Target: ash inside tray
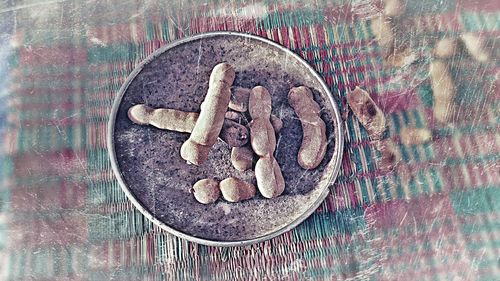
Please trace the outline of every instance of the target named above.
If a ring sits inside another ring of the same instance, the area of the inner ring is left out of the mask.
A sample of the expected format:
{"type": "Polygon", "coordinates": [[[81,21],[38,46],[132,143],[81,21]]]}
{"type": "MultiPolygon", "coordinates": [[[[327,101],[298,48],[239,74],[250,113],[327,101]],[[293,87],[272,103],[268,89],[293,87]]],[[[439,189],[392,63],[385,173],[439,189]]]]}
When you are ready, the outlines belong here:
{"type": "Polygon", "coordinates": [[[118,166],[129,190],[148,212],[170,227],[189,235],[210,240],[225,241],[238,241],[257,238],[279,230],[296,220],[319,201],[327,188],[327,180],[333,169],[335,135],[334,112],[320,84],[307,68],[281,50],[258,40],[231,36],[216,36],[183,44],[161,54],[145,66],[130,84],[123,97],[117,116],[114,139],[118,166]],[[259,85],[266,87],[272,95],[273,114],[281,118],[284,125],[278,137],[275,156],[281,167],[285,181],[285,192],[277,198],[267,199],[259,195],[252,199],[238,203],[228,203],[221,199],[214,204],[204,205],[197,202],[189,191],[195,182],[204,178],[214,178],[220,181],[231,175],[256,184],[253,170],[240,172],[233,167],[230,160],[230,147],[219,140],[210,152],[209,159],[200,166],[188,165],[180,156],[180,147],[189,134],[162,130],[149,126],[140,126],[132,123],[127,116],[127,109],[133,105],[143,103],[155,108],[159,107],[198,112],[208,88],[208,81],[212,68],[220,62],[227,62],[235,67],[236,77],[233,85],[249,88],[259,85]],[[297,155],[302,139],[302,131],[300,121],[286,100],[290,88],[304,84],[313,90],[315,100],[322,108],[321,118],[326,122],[328,145],[326,155],[318,168],[307,172],[297,164],[297,155]]]}

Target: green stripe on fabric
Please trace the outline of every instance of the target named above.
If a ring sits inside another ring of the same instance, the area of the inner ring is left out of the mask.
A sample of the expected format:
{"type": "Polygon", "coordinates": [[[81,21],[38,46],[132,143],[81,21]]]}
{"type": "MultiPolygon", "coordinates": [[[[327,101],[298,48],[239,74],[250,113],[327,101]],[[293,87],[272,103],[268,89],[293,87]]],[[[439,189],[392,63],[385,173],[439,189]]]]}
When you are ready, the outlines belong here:
{"type": "Polygon", "coordinates": [[[481,13],[474,11],[465,11],[461,13],[461,18],[465,31],[477,32],[480,31],[496,31],[500,29],[500,13],[496,12],[491,12],[487,14],[481,13]]]}
{"type": "Polygon", "coordinates": [[[402,160],[407,163],[409,162],[410,158],[409,154],[406,147],[405,146],[401,144],[397,144],[398,149],[401,153],[402,160]]]}
{"type": "Polygon", "coordinates": [[[256,22],[257,28],[265,30],[270,30],[276,28],[286,27],[286,28],[298,26],[299,27],[316,24],[324,22],[324,17],[322,11],[318,10],[305,9],[301,10],[280,12],[276,11],[272,13],[268,13],[261,19],[256,22]]]}
{"type": "Polygon", "coordinates": [[[52,264],[55,276],[60,276],[62,273],[63,264],[62,261],[62,252],[60,248],[58,247],[56,247],[52,249],[52,259],[53,263],[52,264]]]}
{"type": "MultiPolygon", "coordinates": [[[[430,160],[432,156],[432,152],[425,150],[429,148],[428,143],[426,147],[424,143],[423,145],[414,145],[410,146],[411,151],[416,162],[418,163],[430,160]],[[421,155],[420,152],[421,150],[418,148],[422,148],[424,155],[421,155]]],[[[416,108],[407,113],[408,117],[407,116],[408,120],[407,122],[409,123],[410,117],[411,115],[415,121],[415,127],[419,128],[423,128],[424,126],[424,122],[423,122],[419,112],[416,108]]]]}
{"type": "Polygon", "coordinates": [[[107,149],[103,148],[97,148],[99,149],[95,149],[87,151],[87,160],[89,172],[90,171],[108,170],[111,169],[111,163],[110,163],[108,154],[107,149]]]}
{"type": "Polygon", "coordinates": [[[476,188],[471,190],[467,190],[453,191],[450,196],[454,209],[457,214],[466,216],[491,212],[500,212],[500,186],[490,186],[482,188],[476,188]]]}
{"type": "Polygon", "coordinates": [[[417,149],[417,145],[412,145],[408,147],[408,148],[413,156],[414,159],[416,163],[422,162],[421,159],[418,148],[417,149]]]}
{"type": "Polygon", "coordinates": [[[146,38],[149,42],[150,41],[154,39],[155,39],[154,24],[152,22],[148,22],[145,24],[146,38]]]}
{"type": "Polygon", "coordinates": [[[7,233],[7,228],[4,224],[0,224],[0,252],[6,250],[6,244],[8,240],[7,233]]]}
{"type": "MultiPolygon", "coordinates": [[[[477,261],[476,265],[481,268],[496,266],[498,266],[498,258],[499,257],[491,259],[483,258],[477,261]]],[[[498,280],[497,278],[496,280],[498,280]]]]}
{"type": "Polygon", "coordinates": [[[20,279],[20,277],[23,277],[23,272],[22,267],[24,264],[25,260],[23,259],[23,255],[25,255],[25,250],[19,250],[16,252],[12,251],[9,255],[9,268],[8,273],[9,279],[7,280],[11,280],[20,279]]]}
{"type": "Polygon", "coordinates": [[[66,258],[67,260],[66,269],[69,274],[75,273],[74,272],[74,270],[72,264],[73,266],[73,260],[75,260],[75,259],[71,253],[73,252],[69,251],[68,251],[69,253],[66,258]]]}
{"type": "Polygon", "coordinates": [[[496,272],[490,272],[484,273],[486,272],[480,272],[477,277],[477,281],[498,281],[498,273],[496,272]]]}
{"type": "Polygon", "coordinates": [[[427,162],[428,161],[434,158],[434,154],[432,148],[432,143],[430,142],[428,143],[422,144],[422,147],[424,151],[427,162]]]}
{"type": "Polygon", "coordinates": [[[173,39],[171,38],[170,37],[170,31],[169,33],[170,28],[171,28],[168,20],[163,20],[161,24],[162,36],[162,38],[161,39],[165,41],[170,41],[173,39]]]}
{"type": "Polygon", "coordinates": [[[467,156],[467,158],[451,158],[451,157],[444,160],[445,165],[450,166],[454,166],[466,164],[481,164],[494,163],[500,161],[500,155],[498,154],[489,154],[489,155],[467,156]]]}
{"type": "Polygon", "coordinates": [[[390,117],[392,121],[392,125],[397,135],[398,133],[399,135],[401,128],[401,127],[398,114],[396,113],[394,113],[390,115],[390,117]]]}
{"type": "MultiPolygon", "coordinates": [[[[10,156],[3,154],[1,155],[0,156],[0,180],[6,179],[8,176],[12,175],[12,174],[14,170],[14,166],[12,158],[10,156]]],[[[0,212],[2,210],[1,206],[0,208],[0,212]]]]}
{"type": "Polygon", "coordinates": [[[90,47],[88,51],[88,59],[89,63],[94,63],[101,64],[107,62],[135,61],[136,58],[139,53],[140,47],[135,43],[121,43],[108,46],[90,47]]]}
{"type": "MultiPolygon", "coordinates": [[[[364,27],[365,23],[357,22],[356,21],[353,25],[353,31],[355,31],[352,38],[356,38],[356,40],[365,40],[369,38],[370,38],[369,34],[366,34],[363,27],[364,27]]],[[[360,47],[363,48],[365,47],[360,47]]]]}
{"type": "Polygon", "coordinates": [[[396,182],[396,188],[397,198],[400,199],[406,199],[405,191],[403,189],[403,185],[400,176],[395,175],[394,178],[396,182]]]}
{"type": "MultiPolygon", "coordinates": [[[[466,247],[470,250],[475,250],[494,249],[500,249],[500,240],[482,240],[480,241],[470,241],[468,242],[466,247]]],[[[500,230],[500,226],[496,228],[496,230],[500,230]]],[[[491,231],[493,230],[489,230],[487,231],[491,231]]]]}
{"type": "Polygon", "coordinates": [[[368,193],[366,181],[368,179],[364,178],[362,178],[358,180],[360,187],[361,191],[362,203],[366,203],[365,204],[370,202],[368,193]]]}
{"type": "MultiPolygon", "coordinates": [[[[470,224],[466,224],[462,226],[462,232],[467,235],[470,235],[485,232],[492,232],[500,230],[500,223],[499,221],[495,221],[489,220],[486,222],[482,221],[478,219],[477,223],[470,224]]],[[[482,242],[486,242],[488,241],[484,241],[482,242]]]]}
{"type": "Polygon", "coordinates": [[[324,16],[321,10],[309,9],[305,9],[307,10],[302,10],[291,12],[296,15],[295,16],[296,20],[295,21],[299,27],[301,27],[307,25],[311,25],[324,22],[324,16]]]}
{"type": "Polygon", "coordinates": [[[152,222],[144,217],[138,210],[134,209],[129,211],[113,213],[105,218],[99,214],[89,214],[88,217],[89,241],[116,240],[138,236],[151,232],[152,228],[152,222]]]}
{"type": "Polygon", "coordinates": [[[371,157],[372,153],[371,147],[368,145],[364,145],[366,146],[358,146],[363,150],[366,160],[366,161],[368,172],[375,171],[376,169],[376,160],[371,157]]]}
{"type": "Polygon", "coordinates": [[[418,196],[420,192],[418,190],[417,186],[416,179],[414,179],[409,182],[409,184],[410,194],[413,198],[418,196]]]}
{"type": "Polygon", "coordinates": [[[424,0],[420,1],[409,1],[405,2],[407,7],[405,7],[407,11],[411,11],[415,12],[411,15],[435,14],[437,14],[449,12],[455,9],[456,1],[448,0],[441,1],[437,2],[434,0],[424,0]]]}
{"type": "MultiPolygon", "coordinates": [[[[59,126],[57,125],[45,127],[34,127],[31,129],[25,128],[18,131],[18,147],[17,152],[20,153],[32,151],[35,148],[42,151],[51,150],[59,150],[69,148],[77,150],[80,149],[82,140],[74,141],[72,133],[75,129],[75,126],[81,128],[81,124],[73,126],[59,126]]],[[[34,120],[38,118],[44,118],[34,116],[29,120],[34,120]]]]}
{"type": "Polygon", "coordinates": [[[441,178],[438,173],[436,169],[430,167],[429,172],[432,179],[432,184],[434,185],[435,191],[436,192],[441,192],[443,187],[442,183],[441,178]]]}
{"type": "Polygon", "coordinates": [[[415,121],[415,126],[418,128],[424,128],[426,127],[425,123],[426,123],[423,119],[421,113],[418,109],[414,109],[410,111],[410,113],[415,121]]]}
{"type": "Polygon", "coordinates": [[[107,204],[120,203],[127,202],[127,197],[123,191],[120,187],[117,181],[93,181],[89,182],[89,185],[87,193],[87,202],[92,205],[107,204]]]}
{"type": "MultiPolygon", "coordinates": [[[[25,138],[25,130],[19,130],[17,133],[16,145],[19,152],[23,152],[24,150],[24,142],[26,141],[25,138]]],[[[18,118],[23,118],[24,114],[24,111],[20,111],[18,114],[18,118]]]]}
{"type": "Polygon", "coordinates": [[[405,125],[410,123],[410,119],[409,114],[407,111],[402,111],[401,116],[403,121],[405,125]]]}
{"type": "Polygon", "coordinates": [[[374,197],[373,202],[369,202],[371,203],[376,202],[380,202],[382,199],[383,198],[381,192],[383,193],[385,191],[379,190],[378,186],[383,183],[381,183],[379,178],[375,177],[375,178],[370,179],[373,189],[374,197]]]}
{"type": "Polygon", "coordinates": [[[294,241],[315,240],[324,237],[329,237],[336,236],[345,237],[354,233],[356,233],[366,228],[366,220],[364,216],[364,209],[360,207],[342,210],[331,213],[314,213],[305,221],[296,228],[293,232],[293,237],[294,241]],[[316,231],[311,231],[313,229],[316,231]]]}
{"type": "Polygon", "coordinates": [[[363,168],[361,162],[361,158],[359,152],[360,147],[354,147],[356,148],[352,148],[352,153],[350,154],[352,158],[350,159],[354,160],[350,163],[353,163],[355,167],[355,171],[358,172],[358,173],[363,171],[363,168]]]}
{"type": "Polygon", "coordinates": [[[382,180],[382,182],[384,190],[386,201],[390,201],[391,200],[395,198],[392,198],[391,188],[388,181],[386,180],[382,180]]]}
{"type": "Polygon", "coordinates": [[[18,68],[19,66],[19,58],[20,60],[19,51],[21,49],[17,48],[16,49],[10,50],[9,50],[10,52],[7,57],[6,61],[8,66],[11,68],[18,68]]]}
{"type": "MultiPolygon", "coordinates": [[[[268,30],[272,29],[273,27],[278,28],[282,27],[281,22],[280,13],[276,11],[275,12],[267,14],[265,17],[261,19],[261,24],[263,27],[263,29],[268,30]]],[[[284,25],[287,27],[292,26],[290,25],[284,25]]]]}
{"type": "Polygon", "coordinates": [[[427,180],[427,178],[425,175],[423,171],[419,171],[418,175],[417,177],[419,181],[419,185],[422,189],[422,193],[426,194],[430,194],[430,186],[432,185],[432,181],[430,184],[427,180]]]}
{"type": "Polygon", "coordinates": [[[420,95],[420,100],[423,105],[427,107],[432,107],[433,105],[433,94],[432,90],[431,85],[427,83],[423,83],[418,89],[419,97],[420,95]]]}
{"type": "Polygon", "coordinates": [[[340,43],[336,41],[336,36],[334,34],[334,30],[335,26],[331,25],[327,25],[325,28],[325,30],[328,35],[327,39],[330,39],[330,41],[326,43],[328,43],[332,45],[338,43],[336,44],[340,43]]]}

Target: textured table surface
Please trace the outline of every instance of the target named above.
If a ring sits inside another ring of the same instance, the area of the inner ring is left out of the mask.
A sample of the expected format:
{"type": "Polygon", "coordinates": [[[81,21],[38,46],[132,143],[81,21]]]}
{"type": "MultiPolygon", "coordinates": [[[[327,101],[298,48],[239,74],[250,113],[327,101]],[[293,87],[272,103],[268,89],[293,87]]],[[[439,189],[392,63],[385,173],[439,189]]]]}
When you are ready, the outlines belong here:
{"type": "Polygon", "coordinates": [[[500,143],[498,36],[500,29],[500,3],[494,0],[408,1],[405,15],[394,21],[396,37],[416,54],[418,60],[401,68],[386,65],[369,23],[382,12],[379,0],[229,1],[40,1],[26,0],[0,2],[0,280],[498,280],[500,275],[500,143]],[[368,91],[386,114],[389,128],[386,138],[399,142],[401,130],[406,127],[430,128],[434,140],[427,144],[397,147],[402,157],[401,166],[412,175],[408,182],[396,171],[384,172],[378,167],[380,155],[357,119],[350,113],[345,120],[345,146],[340,174],[325,202],[303,223],[293,230],[266,242],[244,247],[224,248],[203,246],[188,242],[158,229],[134,208],[120,188],[112,173],[106,147],[106,126],[113,99],[127,76],[137,64],[155,50],[174,40],[198,33],[219,30],[229,30],[255,34],[275,41],[305,58],[326,81],[341,110],[345,109],[348,90],[360,86],[368,91]],[[448,62],[457,88],[453,118],[446,124],[435,123],[432,112],[433,96],[428,71],[434,44],[441,37],[457,37],[464,32],[471,32],[488,40],[490,60],[479,64],[462,50],[448,62]]]}

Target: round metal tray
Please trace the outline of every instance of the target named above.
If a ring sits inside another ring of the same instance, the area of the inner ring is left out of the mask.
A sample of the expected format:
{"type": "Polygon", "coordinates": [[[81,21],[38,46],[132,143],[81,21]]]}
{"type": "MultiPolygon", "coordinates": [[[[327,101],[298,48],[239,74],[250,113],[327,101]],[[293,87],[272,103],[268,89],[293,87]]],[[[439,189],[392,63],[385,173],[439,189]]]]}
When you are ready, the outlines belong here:
{"type": "Polygon", "coordinates": [[[191,241],[207,245],[228,246],[246,245],[266,240],[288,231],[306,219],[324,200],[339,171],[343,147],[343,132],[340,114],[335,102],[326,85],[310,65],[291,51],[273,42],[254,35],[226,32],[216,32],[197,35],[179,40],[157,50],[136,67],[122,86],[114,102],[109,120],[107,142],[113,171],[121,187],[136,208],[155,224],[173,234],[191,241]],[[199,166],[188,165],[179,155],[180,146],[188,138],[188,134],[160,130],[150,126],[138,126],[127,119],[127,109],[134,104],[144,103],[154,107],[165,107],[188,111],[198,111],[208,88],[208,80],[212,67],[223,61],[232,64],[236,71],[235,85],[249,88],[259,85],[265,86],[273,96],[273,113],[283,119],[284,125],[279,137],[275,156],[282,169],[286,185],[284,194],[274,199],[266,199],[259,195],[252,199],[237,203],[228,203],[221,199],[210,205],[199,204],[189,192],[190,187],[199,179],[211,177],[221,180],[229,176],[236,176],[255,183],[253,171],[239,172],[232,167],[230,161],[230,148],[220,140],[213,148],[207,161],[199,166]],[[300,123],[286,99],[289,88],[303,84],[312,89],[315,99],[322,108],[322,118],[327,125],[328,146],[326,155],[319,167],[309,171],[299,168],[296,158],[303,137],[300,123]]]}

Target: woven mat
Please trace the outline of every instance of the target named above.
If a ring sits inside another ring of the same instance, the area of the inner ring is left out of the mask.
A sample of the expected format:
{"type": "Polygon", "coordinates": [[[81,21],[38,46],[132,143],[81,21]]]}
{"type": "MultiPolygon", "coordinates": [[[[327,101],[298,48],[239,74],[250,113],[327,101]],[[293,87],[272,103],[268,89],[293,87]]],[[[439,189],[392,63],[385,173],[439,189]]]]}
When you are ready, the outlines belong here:
{"type": "Polygon", "coordinates": [[[432,92],[428,76],[428,67],[433,40],[441,36],[455,36],[465,30],[497,38],[500,30],[500,6],[498,1],[409,1],[406,15],[399,22],[410,45],[419,55],[418,63],[402,68],[385,67],[380,49],[370,28],[370,20],[381,12],[379,1],[364,0],[306,1],[183,1],[167,4],[127,0],[114,3],[106,1],[23,1],[15,4],[10,1],[0,4],[0,136],[0,280],[13,280],[363,280],[496,280],[500,275],[500,204],[499,65],[497,59],[481,66],[464,54],[453,60],[461,114],[447,127],[432,122],[432,92]],[[302,56],[320,73],[343,110],[348,89],[358,85],[370,92],[386,114],[389,125],[388,137],[397,141],[404,126],[431,128],[436,139],[430,144],[398,147],[413,180],[406,182],[396,173],[383,173],[377,167],[378,153],[371,144],[365,130],[351,114],[344,123],[346,130],[342,168],[329,196],[315,213],[295,229],[269,241],[247,247],[225,248],[201,246],[175,237],[157,228],[134,209],[121,190],[112,174],[105,143],[106,123],[112,102],[121,84],[136,65],[155,50],[174,40],[197,33],[217,30],[231,30],[256,34],[278,42],[302,56]]]}

